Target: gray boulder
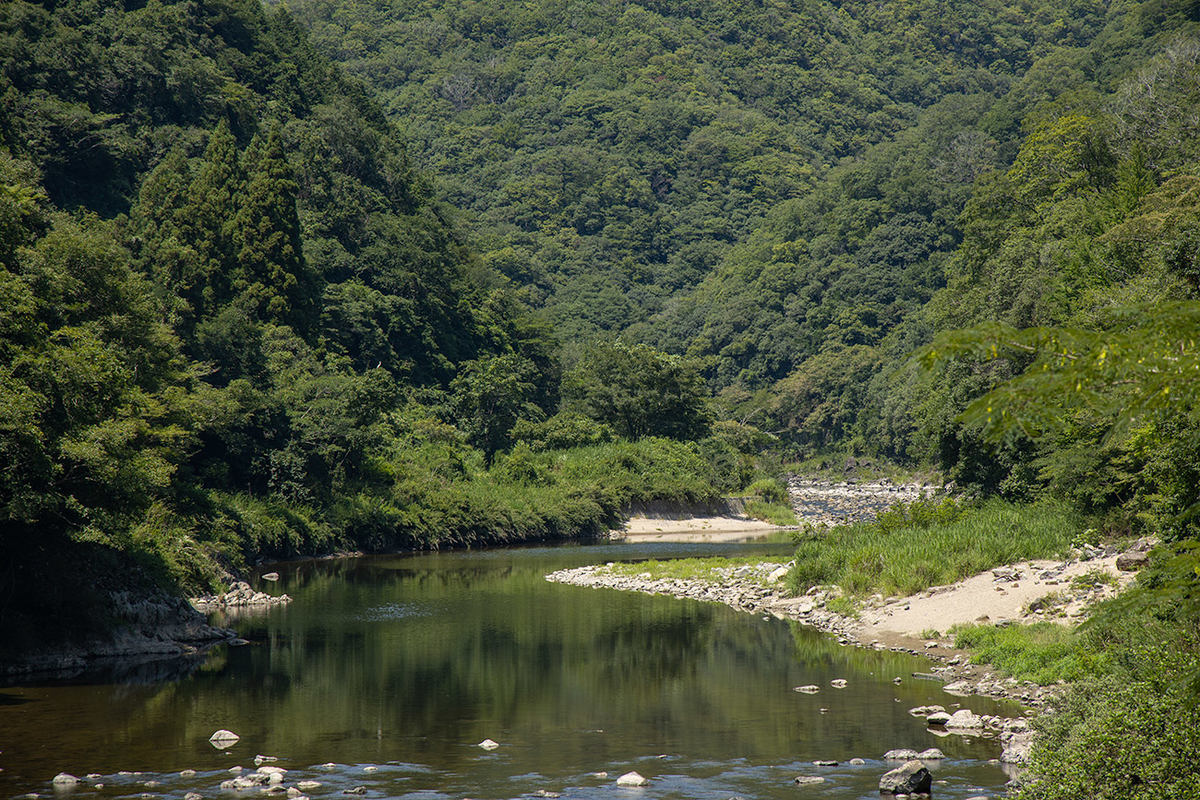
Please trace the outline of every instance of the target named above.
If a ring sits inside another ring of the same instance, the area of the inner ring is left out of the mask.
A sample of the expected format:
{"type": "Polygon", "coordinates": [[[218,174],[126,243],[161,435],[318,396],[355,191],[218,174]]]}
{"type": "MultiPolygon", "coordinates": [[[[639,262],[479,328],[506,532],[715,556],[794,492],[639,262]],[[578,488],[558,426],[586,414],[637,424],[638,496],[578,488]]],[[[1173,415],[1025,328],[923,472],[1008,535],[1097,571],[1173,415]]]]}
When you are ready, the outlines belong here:
{"type": "Polygon", "coordinates": [[[1131,550],[1121,554],[1117,558],[1115,564],[1118,570],[1125,571],[1135,571],[1141,569],[1149,562],[1149,555],[1145,552],[1131,550]]]}
{"type": "Polygon", "coordinates": [[[947,729],[952,730],[967,730],[969,731],[980,730],[984,727],[983,719],[968,709],[960,709],[953,714],[944,724],[947,729]]]}
{"type": "Polygon", "coordinates": [[[932,775],[920,760],[911,760],[883,775],[880,780],[879,789],[880,793],[896,795],[901,794],[929,794],[932,786],[932,775]]]}
{"type": "Polygon", "coordinates": [[[917,751],[910,749],[893,749],[884,754],[884,759],[894,761],[910,761],[917,758],[917,751]]]}

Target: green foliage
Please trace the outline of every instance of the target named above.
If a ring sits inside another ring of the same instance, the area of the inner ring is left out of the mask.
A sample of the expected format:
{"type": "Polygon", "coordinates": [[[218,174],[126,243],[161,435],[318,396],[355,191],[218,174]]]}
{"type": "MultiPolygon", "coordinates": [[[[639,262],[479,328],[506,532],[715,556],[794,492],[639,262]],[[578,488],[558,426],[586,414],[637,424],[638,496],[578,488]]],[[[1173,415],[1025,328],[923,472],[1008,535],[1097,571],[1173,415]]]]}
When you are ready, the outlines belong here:
{"type": "Polygon", "coordinates": [[[611,443],[615,437],[613,429],[608,425],[596,421],[582,414],[574,412],[562,412],[540,422],[535,422],[525,419],[518,419],[511,432],[513,440],[522,443],[537,452],[571,449],[611,443]]]}
{"type": "Polygon", "coordinates": [[[894,503],[875,517],[874,524],[883,535],[904,529],[927,529],[935,525],[943,526],[951,524],[970,511],[970,507],[963,499],[952,497],[933,498],[923,496],[907,504],[902,501],[894,503]]]}
{"type": "Polygon", "coordinates": [[[767,522],[777,526],[794,526],[799,523],[791,506],[786,503],[771,502],[755,499],[746,501],[745,508],[746,514],[752,518],[767,522]]]}
{"type": "Polygon", "coordinates": [[[787,486],[781,481],[777,479],[765,478],[755,481],[747,487],[746,494],[757,497],[774,504],[786,504],[789,499],[787,486]]]}
{"type": "Polygon", "coordinates": [[[619,435],[631,439],[653,436],[687,440],[702,438],[708,433],[712,420],[703,383],[693,363],[683,358],[666,354],[641,344],[631,346],[619,342],[589,347],[564,382],[564,406],[566,410],[581,412],[600,422],[611,426],[619,435]]]}
{"type": "Polygon", "coordinates": [[[677,579],[720,584],[726,582],[731,575],[752,579],[764,584],[768,573],[755,569],[760,564],[769,563],[764,559],[711,557],[673,559],[665,561],[651,560],[639,562],[618,562],[604,568],[614,575],[662,580],[677,579]]]}
{"type": "Polygon", "coordinates": [[[1076,681],[1086,676],[1093,677],[1104,672],[1105,662],[1095,654],[1084,653],[1077,640],[1078,635],[1073,629],[1054,622],[1040,622],[1029,625],[1013,625],[1000,627],[989,625],[956,626],[952,631],[956,647],[971,650],[974,663],[986,663],[1019,680],[1028,680],[1043,685],[1051,685],[1059,681],[1076,681]]]}
{"type": "Polygon", "coordinates": [[[996,566],[1027,559],[1052,557],[1065,551],[1079,525],[1073,514],[1063,504],[1047,501],[1027,506],[992,500],[948,522],[930,523],[928,527],[899,527],[886,532],[871,522],[836,528],[827,533],[805,532],[800,538],[788,582],[794,594],[802,594],[813,585],[835,584],[855,595],[875,593],[910,595],[931,586],[949,584],[996,566]]]}
{"type": "Polygon", "coordinates": [[[527,416],[539,417],[542,413],[532,402],[535,388],[534,379],[535,365],[515,354],[488,356],[463,364],[459,374],[451,384],[455,414],[470,442],[483,451],[485,461],[490,465],[497,451],[508,448],[512,441],[511,432],[518,419],[527,416]]]}

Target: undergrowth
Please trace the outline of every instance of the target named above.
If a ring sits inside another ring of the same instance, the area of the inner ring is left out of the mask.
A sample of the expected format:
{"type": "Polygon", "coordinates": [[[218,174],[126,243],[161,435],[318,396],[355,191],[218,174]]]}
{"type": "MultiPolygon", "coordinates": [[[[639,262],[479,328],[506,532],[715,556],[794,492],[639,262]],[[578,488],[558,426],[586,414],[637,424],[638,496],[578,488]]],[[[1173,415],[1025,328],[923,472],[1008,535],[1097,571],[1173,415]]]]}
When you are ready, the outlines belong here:
{"type": "Polygon", "coordinates": [[[656,561],[614,563],[609,568],[614,575],[629,577],[647,577],[652,580],[677,579],[718,583],[727,581],[731,571],[744,567],[751,567],[739,577],[766,585],[768,572],[761,572],[752,568],[763,563],[775,563],[766,558],[745,558],[733,559],[721,557],[710,558],[688,558],[656,561]]]}
{"type": "Polygon", "coordinates": [[[913,504],[884,513],[884,523],[861,523],[824,532],[807,532],[800,536],[789,581],[791,590],[799,595],[812,585],[837,584],[850,594],[863,595],[874,593],[909,595],[933,586],[955,582],[993,567],[1022,560],[1050,557],[1065,552],[1079,526],[1076,516],[1066,505],[1051,500],[1023,506],[996,499],[973,508],[950,499],[939,505],[921,508],[914,515],[913,504]]]}

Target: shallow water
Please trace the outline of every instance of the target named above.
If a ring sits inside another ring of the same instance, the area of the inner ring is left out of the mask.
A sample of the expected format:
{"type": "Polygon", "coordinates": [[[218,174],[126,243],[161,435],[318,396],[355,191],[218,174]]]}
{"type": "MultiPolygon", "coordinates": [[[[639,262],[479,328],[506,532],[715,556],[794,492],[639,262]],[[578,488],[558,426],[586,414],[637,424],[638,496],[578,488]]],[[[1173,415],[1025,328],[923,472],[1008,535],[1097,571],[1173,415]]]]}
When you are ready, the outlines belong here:
{"type": "Polygon", "coordinates": [[[220,646],[196,661],[165,669],[161,664],[90,679],[0,688],[0,797],[52,792],[49,780],[57,773],[100,774],[73,793],[81,797],[181,797],[190,790],[212,798],[235,765],[252,769],[256,754],[277,757],[290,785],[306,778],[324,785],[307,793],[315,799],[363,786],[367,798],[517,798],[543,790],[577,798],[843,798],[876,797],[885,750],[938,747],[948,756],[934,771],[936,798],[1000,793],[1007,776],[993,760],[1001,750],[996,740],[937,737],[907,713],[912,705],[961,703],[978,713],[1019,712],[1012,706],[945,695],[937,683],[910,677],[930,666],[918,658],[838,646],[833,639],[786,622],[739,613],[720,605],[547,583],[542,575],[562,567],[617,560],[734,553],[789,554],[787,545],[623,544],[369,557],[275,565],[283,579],[255,587],[295,598],[291,605],[227,621],[252,643],[241,647],[220,646]],[[614,779],[632,769],[653,780],[646,789],[618,789],[614,779]],[[220,727],[241,735],[235,746],[216,750],[207,740],[220,727]],[[825,777],[822,785],[798,787],[791,782],[799,774],[825,777]],[[804,683],[823,687],[813,696],[791,691],[804,683]],[[490,753],[475,745],[487,737],[501,744],[490,753]],[[839,767],[814,767],[817,759],[844,762],[839,767]],[[849,681],[845,690],[829,686],[836,677],[849,681]],[[864,766],[843,765],[854,756],[867,760],[864,766]]]}

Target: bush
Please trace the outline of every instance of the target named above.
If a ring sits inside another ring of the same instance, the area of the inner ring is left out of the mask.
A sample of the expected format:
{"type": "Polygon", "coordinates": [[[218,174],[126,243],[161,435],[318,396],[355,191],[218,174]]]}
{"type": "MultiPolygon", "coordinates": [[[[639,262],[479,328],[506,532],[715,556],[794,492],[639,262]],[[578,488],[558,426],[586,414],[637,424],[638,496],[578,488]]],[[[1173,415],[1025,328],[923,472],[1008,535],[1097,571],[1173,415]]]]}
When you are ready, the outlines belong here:
{"type": "Polygon", "coordinates": [[[1035,724],[1039,731],[1029,765],[1035,778],[1020,793],[1021,800],[1073,800],[1082,796],[1099,800],[1124,800],[1131,797],[1177,800],[1194,799],[1200,790],[1200,703],[1188,677],[1193,676],[1200,653],[1195,631],[1153,624],[1127,626],[1125,640],[1113,643],[1123,656],[1112,663],[1135,665],[1132,670],[1119,669],[1102,677],[1085,679],[1069,689],[1055,714],[1040,717],[1035,724]]]}

